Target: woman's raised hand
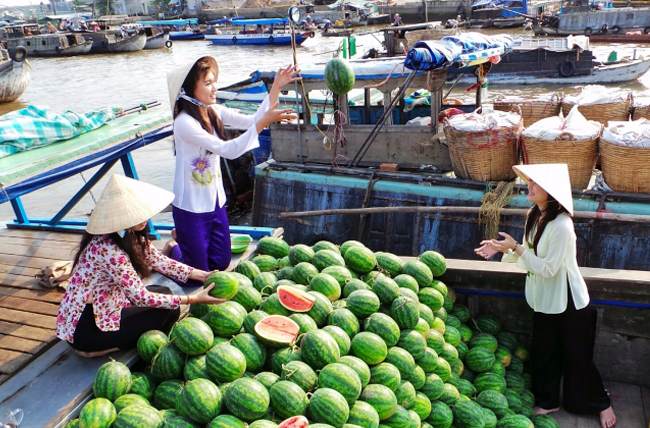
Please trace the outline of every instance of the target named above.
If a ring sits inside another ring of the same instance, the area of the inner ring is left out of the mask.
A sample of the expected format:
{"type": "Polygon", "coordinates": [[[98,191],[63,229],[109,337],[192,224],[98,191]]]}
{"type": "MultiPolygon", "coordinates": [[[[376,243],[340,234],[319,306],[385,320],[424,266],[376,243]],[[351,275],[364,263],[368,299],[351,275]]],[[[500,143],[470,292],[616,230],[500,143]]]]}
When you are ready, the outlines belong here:
{"type": "Polygon", "coordinates": [[[478,248],[474,249],[475,253],[480,256],[487,260],[491,258],[499,252],[496,248],[492,245],[491,240],[485,240],[480,243],[482,245],[478,248]]]}
{"type": "Polygon", "coordinates": [[[300,79],[299,70],[296,66],[291,65],[284,68],[280,68],[276,73],[272,87],[272,91],[274,89],[280,91],[288,84],[300,79]]]}
{"type": "Polygon", "coordinates": [[[258,133],[271,124],[277,122],[286,122],[296,120],[298,117],[294,111],[290,109],[277,109],[279,103],[274,103],[266,113],[262,116],[262,120],[258,121],[257,127],[258,133]]]}
{"type": "Polygon", "coordinates": [[[499,235],[504,239],[500,240],[493,239],[491,240],[485,240],[481,242],[481,246],[475,249],[475,253],[480,256],[486,259],[493,257],[496,253],[500,252],[504,253],[510,250],[514,250],[516,248],[517,242],[513,237],[508,234],[504,232],[499,232],[499,235]]]}

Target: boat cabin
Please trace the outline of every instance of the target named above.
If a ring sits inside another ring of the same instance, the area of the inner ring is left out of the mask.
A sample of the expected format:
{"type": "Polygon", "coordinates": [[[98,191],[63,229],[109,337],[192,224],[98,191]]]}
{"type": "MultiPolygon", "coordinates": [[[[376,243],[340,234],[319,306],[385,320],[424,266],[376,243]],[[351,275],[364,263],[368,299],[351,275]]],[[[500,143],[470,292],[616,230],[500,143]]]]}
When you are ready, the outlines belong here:
{"type": "Polygon", "coordinates": [[[31,23],[29,24],[11,25],[5,26],[0,28],[0,40],[16,39],[21,38],[43,34],[48,34],[47,31],[41,30],[41,27],[37,24],[31,23]]]}

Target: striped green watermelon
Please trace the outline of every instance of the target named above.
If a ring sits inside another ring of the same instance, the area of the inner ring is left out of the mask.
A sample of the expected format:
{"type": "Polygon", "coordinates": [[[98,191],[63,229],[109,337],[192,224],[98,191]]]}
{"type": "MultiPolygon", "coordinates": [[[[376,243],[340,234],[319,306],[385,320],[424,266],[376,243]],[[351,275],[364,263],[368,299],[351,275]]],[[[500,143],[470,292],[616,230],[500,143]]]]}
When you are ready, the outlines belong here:
{"type": "Polygon", "coordinates": [[[559,423],[550,415],[536,415],[531,418],[535,428],[560,428],[559,423]]]}
{"type": "Polygon", "coordinates": [[[397,406],[395,413],[389,418],[383,421],[383,424],[389,427],[394,428],[420,428],[419,417],[417,422],[411,418],[409,411],[401,406],[397,406]]]}
{"type": "Polygon", "coordinates": [[[443,334],[438,331],[432,328],[427,334],[426,338],[427,344],[430,347],[438,353],[442,351],[444,343],[445,343],[443,334]]]}
{"type": "Polygon", "coordinates": [[[132,382],[130,369],[125,364],[115,361],[109,361],[101,366],[98,370],[93,385],[93,390],[95,397],[107,399],[113,401],[120,396],[129,392],[132,382]]]}
{"type": "Polygon", "coordinates": [[[464,305],[460,304],[455,304],[451,312],[451,314],[452,314],[458,318],[462,323],[466,323],[470,320],[471,316],[471,313],[468,307],[464,305]]]}
{"type": "Polygon", "coordinates": [[[500,362],[503,366],[507,368],[510,365],[512,358],[510,351],[506,348],[502,346],[499,346],[495,352],[495,354],[496,360],[500,362]]]}
{"type": "Polygon", "coordinates": [[[399,326],[392,318],[385,314],[381,313],[374,313],[367,318],[364,323],[364,330],[379,335],[384,341],[386,345],[390,347],[396,345],[400,338],[400,330],[399,326]]]}
{"type": "Polygon", "coordinates": [[[488,333],[495,336],[500,332],[501,326],[500,321],[493,316],[489,315],[480,315],[476,320],[476,324],[478,328],[481,332],[488,333]]]}
{"type": "Polygon", "coordinates": [[[492,335],[488,333],[478,333],[474,335],[469,344],[470,348],[478,347],[482,347],[488,350],[493,353],[495,352],[498,346],[497,339],[492,335]]]}
{"type": "Polygon", "coordinates": [[[281,349],[280,349],[271,355],[270,361],[271,363],[271,368],[274,373],[280,375],[283,370],[283,366],[291,361],[301,361],[301,352],[299,348],[295,347],[286,347],[281,349]]]}
{"type": "Polygon", "coordinates": [[[268,411],[270,403],[269,391],[259,382],[250,378],[241,378],[234,381],[226,390],[224,396],[224,401],[226,406],[230,413],[247,422],[262,418],[268,411]]]}
{"type": "Polygon", "coordinates": [[[316,252],[317,252],[324,249],[331,250],[336,252],[340,252],[340,251],[339,247],[335,244],[329,241],[323,240],[316,242],[313,246],[312,244],[312,249],[316,252]]]}
{"type": "Polygon", "coordinates": [[[180,415],[174,410],[168,409],[160,410],[159,413],[163,421],[162,427],[167,428],[167,427],[180,428],[197,428],[198,425],[186,418],[180,415]]]}
{"type": "Polygon", "coordinates": [[[400,288],[406,288],[411,290],[416,293],[420,292],[419,291],[419,285],[416,279],[410,275],[406,274],[399,274],[393,278],[400,288]]]}
{"type": "Polygon", "coordinates": [[[351,353],[370,365],[375,365],[380,363],[385,360],[388,352],[386,344],[380,336],[371,332],[366,331],[359,333],[352,338],[351,347],[351,353]]]}
{"type": "Polygon", "coordinates": [[[445,303],[443,307],[444,307],[446,311],[450,311],[452,310],[456,300],[456,296],[454,290],[452,289],[448,289],[448,293],[445,297],[445,303]]]}
{"type": "Polygon", "coordinates": [[[239,288],[239,282],[236,277],[227,272],[218,271],[210,273],[204,282],[204,287],[213,286],[209,293],[213,297],[228,300],[232,298],[236,295],[239,288]]]}
{"type": "Polygon", "coordinates": [[[446,325],[448,326],[452,326],[458,329],[461,327],[462,323],[458,318],[453,315],[449,314],[446,314],[446,312],[444,308],[439,309],[443,312],[444,316],[442,316],[436,311],[433,312],[440,318],[444,320],[446,325]]]}
{"type": "Polygon", "coordinates": [[[301,313],[295,313],[288,317],[299,325],[300,329],[299,333],[302,334],[312,330],[316,330],[319,328],[315,322],[309,315],[301,313]]]}
{"type": "Polygon", "coordinates": [[[227,338],[239,332],[243,325],[246,314],[246,310],[238,303],[230,301],[217,305],[211,305],[207,314],[202,318],[210,327],[216,336],[227,338]]]}
{"type": "Polygon", "coordinates": [[[483,414],[481,406],[472,400],[464,399],[457,400],[453,408],[454,420],[466,427],[475,427],[479,428],[484,427],[483,414]]]}
{"type": "Polygon", "coordinates": [[[175,409],[177,400],[183,388],[183,383],[178,380],[167,380],[159,384],[156,388],[154,394],[153,403],[157,409],[175,409]]]}
{"type": "Polygon", "coordinates": [[[359,377],[364,388],[369,384],[371,376],[371,371],[367,364],[362,360],[356,357],[350,355],[342,356],[338,363],[347,365],[355,371],[359,377]]]}
{"type": "Polygon", "coordinates": [[[464,364],[459,358],[455,358],[448,361],[450,365],[452,372],[453,375],[459,376],[463,373],[464,369],[464,364]]]}
{"type": "Polygon", "coordinates": [[[314,250],[310,247],[306,245],[302,244],[296,244],[291,247],[289,251],[289,259],[292,266],[294,266],[302,262],[311,263],[315,255],[314,250]]]}
{"type": "Polygon", "coordinates": [[[293,276],[293,272],[294,268],[291,266],[287,266],[282,268],[275,272],[276,277],[278,281],[276,284],[276,287],[280,285],[295,285],[294,281],[292,280],[293,276]]]}
{"type": "MultiPolygon", "coordinates": [[[[338,96],[342,96],[348,93],[355,86],[355,74],[346,59],[336,58],[332,58],[327,62],[324,72],[324,78],[328,89],[334,94],[338,96]]],[[[357,247],[352,246],[352,249],[357,247]]]]}
{"type": "Polygon", "coordinates": [[[311,263],[320,271],[330,266],[345,266],[345,262],[343,258],[339,252],[327,249],[323,249],[316,252],[311,263]]]}
{"type": "Polygon", "coordinates": [[[477,391],[473,384],[469,380],[461,378],[457,378],[453,377],[455,378],[450,379],[450,383],[452,383],[458,390],[462,394],[468,397],[473,397],[476,395],[477,391]]]}
{"type": "Polygon", "coordinates": [[[401,258],[393,254],[385,252],[376,252],[375,255],[379,269],[384,272],[391,277],[395,277],[400,274],[404,262],[401,258]]]}
{"type": "Polygon", "coordinates": [[[489,371],[499,375],[505,377],[506,371],[502,364],[500,362],[496,361],[495,362],[489,371]]]}
{"type": "Polygon", "coordinates": [[[518,345],[513,353],[518,358],[525,362],[526,361],[528,360],[529,354],[527,349],[520,345],[518,345]]]}
{"type": "Polygon", "coordinates": [[[383,274],[379,274],[372,285],[372,289],[379,298],[381,302],[386,305],[390,305],[396,298],[400,296],[399,288],[396,282],[391,278],[383,274]]]}
{"type": "Polygon", "coordinates": [[[399,387],[395,392],[398,404],[403,407],[409,409],[414,405],[416,398],[416,391],[412,383],[406,380],[402,380],[399,387]]]}
{"type": "Polygon", "coordinates": [[[207,426],[207,428],[247,428],[250,426],[244,422],[240,419],[234,416],[230,415],[222,414],[224,415],[219,415],[210,422],[207,426]]]}
{"type": "Polygon", "coordinates": [[[377,412],[381,421],[384,421],[391,417],[398,409],[397,399],[393,391],[385,385],[377,384],[370,384],[365,387],[361,394],[360,398],[372,406],[377,412]]]}
{"type": "Polygon", "coordinates": [[[404,349],[410,353],[416,361],[417,360],[424,356],[425,350],[427,346],[426,340],[422,334],[415,330],[402,330],[401,333],[400,338],[398,342],[398,346],[404,349]]]}
{"type": "Polygon", "coordinates": [[[296,384],[306,392],[311,391],[316,385],[318,377],[316,373],[309,365],[302,361],[290,361],[282,365],[281,372],[281,378],[292,382],[296,384]]]}
{"type": "Polygon", "coordinates": [[[488,349],[484,347],[474,347],[470,349],[465,357],[465,362],[470,369],[475,372],[480,373],[489,371],[493,365],[495,361],[495,354],[488,349]]]}
{"type": "Polygon", "coordinates": [[[384,385],[388,387],[393,391],[397,391],[401,384],[401,375],[399,370],[392,364],[383,362],[371,368],[371,377],[370,382],[374,384],[380,384],[384,385]]]}
{"type": "Polygon", "coordinates": [[[261,310],[253,310],[246,315],[243,325],[244,329],[247,333],[254,334],[255,332],[254,328],[257,323],[270,315],[261,310]]]}
{"type": "Polygon", "coordinates": [[[262,272],[256,264],[249,260],[244,260],[246,261],[242,261],[236,266],[235,271],[246,276],[252,281],[262,272]]]}
{"type": "Polygon", "coordinates": [[[137,348],[137,352],[141,359],[148,363],[151,361],[161,347],[169,343],[168,337],[164,332],[157,330],[149,330],[141,335],[138,339],[136,347],[137,348]]]}
{"type": "Polygon", "coordinates": [[[505,378],[507,387],[516,391],[522,392],[526,389],[525,386],[525,381],[522,375],[516,372],[510,371],[506,371],[505,378]]]}
{"type": "MultiPolygon", "coordinates": [[[[333,302],[339,299],[341,295],[341,287],[337,279],[330,275],[326,273],[320,273],[311,279],[309,286],[311,290],[319,292],[327,297],[329,300],[333,302]]],[[[339,258],[341,256],[337,254],[339,258]]]]}
{"type": "Polygon", "coordinates": [[[473,337],[473,332],[471,328],[465,324],[461,324],[458,328],[459,332],[461,336],[461,341],[464,343],[468,343],[470,342],[472,337],[473,337]]]}
{"type": "Polygon", "coordinates": [[[65,428],[79,428],[80,426],[80,422],[79,418],[76,418],[69,421],[68,422],[65,426],[65,428]]]}
{"type": "Polygon", "coordinates": [[[418,415],[421,420],[425,420],[430,414],[432,409],[431,402],[426,395],[420,392],[417,392],[415,402],[413,406],[410,410],[414,410],[413,411],[418,414],[418,415]]]}
{"type": "Polygon", "coordinates": [[[446,330],[446,326],[444,322],[441,318],[437,317],[436,317],[431,324],[431,328],[436,330],[440,332],[443,336],[446,330]]]}
{"type": "Polygon", "coordinates": [[[464,342],[461,342],[456,349],[458,349],[457,350],[459,357],[459,358],[464,359],[469,349],[468,345],[464,342]]]}
{"type": "Polygon", "coordinates": [[[525,407],[519,392],[512,389],[507,388],[503,393],[507,400],[509,409],[516,413],[521,413],[525,407]]]}
{"type": "Polygon", "coordinates": [[[409,275],[416,279],[420,288],[425,287],[430,287],[433,280],[433,276],[431,271],[427,265],[417,260],[410,260],[405,262],[401,272],[409,275]]]}
{"type": "Polygon", "coordinates": [[[523,373],[524,371],[524,362],[520,359],[515,356],[512,356],[511,359],[510,366],[509,364],[508,370],[510,370],[519,373],[523,373]]]}
{"type": "Polygon", "coordinates": [[[133,405],[125,408],[119,412],[115,421],[112,426],[112,428],[159,428],[162,424],[162,418],[156,409],[150,406],[133,405]]]}
{"type": "Polygon", "coordinates": [[[432,273],[434,277],[438,277],[442,276],[445,272],[447,267],[446,264],[446,260],[443,255],[435,251],[425,251],[419,256],[419,260],[428,266],[432,273]]]}
{"type": "Polygon", "coordinates": [[[379,310],[381,304],[378,296],[373,292],[369,290],[357,290],[350,294],[347,299],[347,308],[360,319],[365,318],[379,310]]]}
{"type": "Polygon", "coordinates": [[[187,382],[178,399],[177,406],[177,410],[181,415],[198,423],[206,424],[219,414],[221,407],[222,396],[218,387],[208,379],[197,379],[187,382]]]}
{"type": "Polygon", "coordinates": [[[497,374],[491,372],[481,373],[482,374],[477,375],[474,381],[474,384],[477,389],[479,393],[486,390],[494,390],[503,393],[506,388],[506,383],[505,378],[497,374]]]}
{"type": "Polygon", "coordinates": [[[262,303],[263,299],[261,293],[252,285],[240,285],[237,294],[231,299],[244,307],[247,312],[253,311],[255,309],[262,303]]]}
{"type": "Polygon", "coordinates": [[[342,243],[339,248],[341,255],[345,255],[348,249],[349,249],[353,246],[359,246],[363,247],[365,246],[362,242],[355,240],[349,240],[342,243]]]}
{"type": "MultiPolygon", "coordinates": [[[[301,343],[302,359],[313,368],[317,370],[322,368],[328,364],[335,362],[340,358],[340,352],[337,342],[326,332],[322,330],[317,330],[306,333],[303,337],[301,343]]],[[[354,341],[351,346],[354,353],[354,341]]]]}
{"type": "Polygon", "coordinates": [[[431,348],[427,346],[424,351],[423,355],[420,358],[416,360],[417,365],[418,365],[423,369],[425,373],[433,373],[437,366],[437,360],[439,356],[436,351],[431,348]]]}
{"type": "Polygon", "coordinates": [[[247,333],[240,333],[231,339],[230,344],[237,348],[244,354],[246,361],[246,370],[253,373],[257,372],[265,365],[267,354],[266,349],[258,340],[254,335],[247,333]]]}
{"type": "Polygon", "coordinates": [[[244,354],[237,348],[227,343],[217,344],[206,353],[206,364],[207,372],[210,378],[218,382],[231,382],[243,376],[246,369],[247,360],[244,354]]]}
{"type": "Polygon", "coordinates": [[[445,403],[450,406],[454,405],[461,397],[459,392],[457,388],[453,385],[449,383],[445,383],[443,386],[443,391],[439,399],[445,403]]]}
{"type": "Polygon", "coordinates": [[[338,363],[327,364],[320,372],[318,379],[318,384],[319,388],[330,388],[339,392],[345,398],[349,405],[353,404],[361,394],[362,388],[361,380],[355,371],[347,365],[338,363]]]}
{"type": "Polygon", "coordinates": [[[392,302],[390,311],[392,317],[402,329],[412,329],[416,326],[419,319],[419,307],[418,303],[405,297],[398,297],[392,302]]]}
{"type": "Polygon", "coordinates": [[[250,260],[258,267],[261,272],[272,272],[278,269],[278,261],[275,257],[268,255],[257,255],[250,260]]]}
{"type": "Polygon", "coordinates": [[[260,309],[270,315],[274,315],[289,316],[291,312],[285,308],[280,299],[278,293],[273,293],[266,298],[260,306],[260,309]]]}
{"type": "Polygon", "coordinates": [[[420,333],[423,337],[427,336],[428,332],[431,328],[426,320],[421,317],[420,317],[416,326],[414,329],[420,333]]]}
{"type": "Polygon", "coordinates": [[[448,405],[441,401],[435,401],[431,403],[432,405],[432,410],[428,418],[427,417],[427,422],[434,428],[451,428],[453,421],[453,413],[451,409],[448,405]]]}
{"type": "Polygon", "coordinates": [[[426,379],[426,374],[421,367],[416,365],[415,369],[406,375],[406,379],[412,383],[416,390],[420,390],[424,386],[426,379]]]}
{"type": "Polygon", "coordinates": [[[195,317],[200,318],[201,318],[207,313],[209,305],[207,304],[202,304],[198,303],[200,304],[194,304],[190,305],[190,314],[195,317]]]}
{"type": "MultiPolygon", "coordinates": [[[[109,428],[115,420],[117,416],[117,412],[115,406],[108,399],[99,397],[91,400],[86,403],[82,409],[79,416],[79,426],[84,427],[109,428]]],[[[142,400],[145,400],[141,397],[142,400]]]]}
{"type": "Polygon", "coordinates": [[[327,322],[329,314],[333,311],[333,307],[331,302],[326,296],[319,292],[315,291],[309,291],[308,293],[314,300],[314,304],[310,310],[306,313],[316,322],[316,324],[320,327],[324,326],[327,322]]]}
{"type": "Polygon", "coordinates": [[[455,347],[459,345],[462,342],[459,330],[457,328],[450,325],[447,325],[446,329],[445,330],[444,337],[446,342],[449,343],[455,347]]]}
{"type": "Polygon", "coordinates": [[[337,428],[342,428],[348,419],[349,415],[349,407],[344,397],[338,391],[328,388],[319,388],[314,393],[310,399],[309,408],[310,419],[316,422],[325,423],[337,428]]]}
{"type": "Polygon", "coordinates": [[[493,411],[497,417],[501,418],[505,416],[509,407],[507,398],[501,393],[497,391],[491,390],[485,390],[480,392],[476,399],[476,400],[480,405],[493,411]]]}
{"type": "Polygon", "coordinates": [[[362,276],[361,279],[367,284],[371,287],[373,286],[376,279],[381,275],[383,275],[380,271],[376,271],[374,270],[362,276]]]}
{"type": "Polygon", "coordinates": [[[294,266],[293,275],[292,280],[298,284],[309,285],[311,279],[319,273],[318,269],[312,264],[307,262],[301,262],[294,266]]]}
{"type": "Polygon", "coordinates": [[[351,339],[343,329],[337,326],[333,325],[327,325],[322,329],[332,336],[338,345],[341,356],[347,355],[351,348],[351,339]]]}
{"type": "Polygon", "coordinates": [[[188,355],[200,355],[206,353],[212,347],[214,339],[214,335],[209,325],[200,319],[192,317],[187,317],[175,323],[170,334],[170,339],[179,350],[188,355]]]}
{"type": "Polygon", "coordinates": [[[346,286],[346,284],[352,280],[353,278],[350,270],[343,266],[333,265],[323,269],[322,272],[330,275],[337,279],[342,289],[346,286]]]}
{"type": "MultiPolygon", "coordinates": [[[[436,279],[434,279],[431,284],[431,287],[435,289],[437,291],[442,295],[445,300],[449,297],[449,290],[447,286],[441,281],[436,279]]],[[[454,301],[451,301],[449,311],[453,309],[454,301]]],[[[447,311],[446,307],[445,310],[447,311]]],[[[443,307],[444,309],[444,304],[443,307]]]]}
{"type": "Polygon", "coordinates": [[[255,375],[254,378],[264,385],[269,391],[271,387],[271,386],[275,383],[280,380],[280,376],[272,372],[264,371],[255,375]]]}
{"type": "Polygon", "coordinates": [[[281,258],[289,255],[290,250],[289,246],[283,239],[269,236],[265,236],[258,241],[257,252],[261,254],[269,255],[275,258],[281,258]]]}
{"type": "Polygon", "coordinates": [[[273,293],[275,290],[278,280],[276,276],[273,272],[262,272],[254,279],[253,284],[254,288],[265,295],[273,293]]]}
{"type": "Polygon", "coordinates": [[[347,423],[350,424],[356,425],[363,428],[378,428],[380,421],[377,411],[369,404],[358,399],[351,407],[347,423]]]}
{"type": "Polygon", "coordinates": [[[437,361],[437,366],[434,372],[436,374],[445,382],[449,380],[451,376],[452,370],[450,364],[443,357],[439,357],[437,361]]]}
{"type": "Polygon", "coordinates": [[[515,415],[508,415],[499,420],[497,424],[497,428],[535,428],[533,422],[527,417],[523,415],[517,414],[515,415]]]}
{"type": "Polygon", "coordinates": [[[392,364],[398,368],[403,379],[407,379],[409,373],[415,370],[416,364],[414,359],[412,355],[407,351],[400,347],[394,346],[389,349],[386,357],[385,361],[392,364]]]}
{"type": "Polygon", "coordinates": [[[185,380],[193,380],[199,378],[208,378],[206,363],[206,355],[201,355],[188,358],[187,362],[186,362],[184,367],[183,374],[185,380]]]}
{"type": "Polygon", "coordinates": [[[418,294],[419,301],[427,306],[434,312],[438,310],[442,307],[444,303],[444,299],[443,295],[433,288],[429,287],[421,289],[418,294]]]}
{"type": "Polygon", "coordinates": [[[434,373],[430,373],[426,378],[424,387],[422,387],[421,392],[425,394],[430,401],[434,401],[439,399],[442,396],[444,388],[444,383],[442,379],[438,375],[434,373]]]}
{"type": "Polygon", "coordinates": [[[131,374],[131,387],[129,391],[131,393],[140,395],[148,400],[152,399],[155,388],[155,383],[152,377],[145,373],[139,372],[135,372],[131,374]]]}
{"type": "Polygon", "coordinates": [[[358,320],[354,313],[352,313],[349,309],[345,308],[334,309],[329,315],[328,318],[328,324],[331,325],[337,326],[344,330],[346,334],[350,337],[352,337],[358,333],[360,329],[359,321],[358,320]]]}
{"type": "Polygon", "coordinates": [[[530,390],[524,390],[520,392],[521,401],[524,408],[532,408],[534,404],[535,400],[535,398],[533,394],[530,390]]]}
{"type": "Polygon", "coordinates": [[[447,343],[447,342],[443,344],[442,349],[439,355],[445,359],[449,362],[454,359],[458,359],[459,358],[459,354],[458,349],[451,344],[452,343],[447,343]]]}
{"type": "Polygon", "coordinates": [[[500,331],[498,334],[498,343],[507,349],[512,352],[516,349],[518,345],[518,341],[516,337],[513,333],[505,331],[500,331]]]}
{"type": "Polygon", "coordinates": [[[284,257],[278,259],[278,272],[283,269],[286,268],[292,268],[288,255],[284,257]]]}
{"type": "Polygon", "coordinates": [[[413,301],[418,303],[418,307],[422,304],[419,301],[418,294],[412,290],[407,288],[399,288],[399,292],[400,296],[405,297],[413,301]]]}
{"type": "Polygon", "coordinates": [[[486,428],[496,428],[498,421],[497,417],[492,410],[483,407],[482,409],[484,426],[486,428]]]}
{"type": "Polygon", "coordinates": [[[376,257],[373,252],[364,246],[351,246],[346,253],[344,257],[347,267],[354,271],[362,274],[367,273],[373,270],[377,263],[376,257]]]}
{"type": "Polygon", "coordinates": [[[121,396],[114,401],[115,410],[119,413],[122,409],[131,405],[137,405],[150,406],[150,401],[141,396],[136,394],[127,393],[121,396]]]}
{"type": "Polygon", "coordinates": [[[303,415],[305,412],[309,403],[306,392],[296,384],[287,380],[282,380],[273,384],[269,390],[270,400],[270,405],[276,415],[283,419],[298,415],[303,415]]]}
{"type": "Polygon", "coordinates": [[[239,272],[235,271],[232,271],[228,273],[233,277],[237,279],[239,284],[239,287],[253,286],[253,280],[247,276],[239,272]]]}

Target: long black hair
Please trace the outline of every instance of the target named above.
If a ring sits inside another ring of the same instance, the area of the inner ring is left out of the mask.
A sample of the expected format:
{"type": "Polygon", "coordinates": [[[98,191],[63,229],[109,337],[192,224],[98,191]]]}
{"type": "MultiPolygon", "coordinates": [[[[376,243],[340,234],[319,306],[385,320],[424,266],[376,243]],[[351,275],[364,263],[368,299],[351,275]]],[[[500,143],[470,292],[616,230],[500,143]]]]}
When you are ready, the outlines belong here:
{"type": "Polygon", "coordinates": [[[537,246],[547,224],[556,218],[562,213],[569,213],[555,198],[548,194],[548,199],[546,209],[542,212],[536,204],[529,210],[525,225],[525,236],[527,241],[532,244],[535,254],[537,254],[537,246]],[[534,227],[536,228],[535,233],[531,240],[532,231],[534,227]]]}
{"type": "MultiPolygon", "coordinates": [[[[112,233],[107,235],[119,248],[126,252],[136,272],[143,278],[148,277],[151,273],[151,269],[145,259],[145,252],[150,244],[147,232],[147,227],[140,231],[134,231],[128,230],[123,239],[118,233],[112,233]]],[[[74,259],[74,266],[76,266],[83,252],[96,235],[84,232],[77,252],[74,259]]]]}

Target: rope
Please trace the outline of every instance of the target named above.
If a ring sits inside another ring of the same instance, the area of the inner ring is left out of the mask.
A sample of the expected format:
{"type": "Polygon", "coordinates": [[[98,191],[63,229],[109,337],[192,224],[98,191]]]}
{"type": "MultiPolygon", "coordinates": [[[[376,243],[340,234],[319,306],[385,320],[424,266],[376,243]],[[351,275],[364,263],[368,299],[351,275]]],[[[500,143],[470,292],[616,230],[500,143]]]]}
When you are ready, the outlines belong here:
{"type": "Polygon", "coordinates": [[[483,226],[483,235],[485,239],[491,239],[496,238],[499,230],[500,218],[501,209],[507,205],[511,198],[515,183],[514,181],[500,181],[494,189],[490,190],[484,194],[481,201],[482,203],[479,212],[479,225],[483,226]]]}

